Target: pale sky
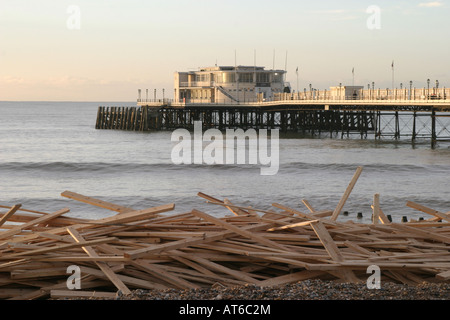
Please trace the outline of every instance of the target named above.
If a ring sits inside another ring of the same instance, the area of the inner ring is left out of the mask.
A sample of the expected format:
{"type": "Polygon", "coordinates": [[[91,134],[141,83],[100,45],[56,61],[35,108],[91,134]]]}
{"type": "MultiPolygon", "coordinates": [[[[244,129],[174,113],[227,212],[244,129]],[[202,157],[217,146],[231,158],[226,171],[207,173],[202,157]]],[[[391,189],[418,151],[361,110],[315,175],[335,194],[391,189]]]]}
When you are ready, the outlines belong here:
{"type": "Polygon", "coordinates": [[[173,96],[173,73],[206,66],[235,64],[235,51],[238,65],[253,65],[256,51],[256,64],[271,70],[275,51],[275,68],[282,69],[287,65],[287,79],[295,90],[297,86],[296,68],[299,67],[298,85],[301,91],[311,83],[319,90],[342,83],[352,85],[352,68],[355,68],[355,85],[366,85],[374,81],[377,88],[391,87],[393,62],[396,88],[413,80],[415,87],[425,87],[427,77],[434,83],[437,78],[442,86],[450,86],[450,0],[429,1],[363,0],[332,1],[266,0],[163,0],[159,1],[127,0],[51,0],[0,0],[0,100],[119,101],[136,101],[138,89],[157,89],[159,97],[164,87],[167,97],[173,96]],[[366,11],[372,7],[382,10],[378,16],[376,11],[366,11]]]}

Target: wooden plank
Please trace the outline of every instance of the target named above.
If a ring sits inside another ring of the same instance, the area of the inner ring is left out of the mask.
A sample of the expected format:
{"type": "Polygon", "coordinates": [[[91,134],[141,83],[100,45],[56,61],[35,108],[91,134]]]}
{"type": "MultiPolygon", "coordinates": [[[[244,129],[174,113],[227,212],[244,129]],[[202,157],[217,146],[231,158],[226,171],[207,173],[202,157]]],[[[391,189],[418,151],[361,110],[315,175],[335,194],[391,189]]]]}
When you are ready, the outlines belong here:
{"type": "Polygon", "coordinates": [[[211,271],[209,269],[205,268],[198,264],[192,261],[187,259],[180,256],[178,251],[177,250],[173,250],[171,252],[176,253],[173,255],[169,255],[172,259],[176,260],[199,272],[204,275],[215,276],[215,274],[211,271]]]}
{"type": "Polygon", "coordinates": [[[200,287],[173,274],[165,270],[163,266],[159,266],[154,263],[150,263],[141,259],[137,259],[139,260],[132,261],[131,264],[136,267],[153,275],[173,285],[178,288],[185,289],[199,289],[200,287]]]}
{"type": "MultiPolygon", "coordinates": [[[[72,225],[73,228],[78,230],[80,229],[93,228],[98,227],[104,225],[114,225],[144,220],[153,217],[159,213],[161,213],[173,210],[176,206],[173,204],[164,205],[130,212],[122,213],[122,214],[95,220],[89,220],[88,222],[79,224],[72,225]]],[[[24,236],[19,239],[8,240],[10,241],[19,242],[23,242],[32,240],[40,236],[36,233],[30,235],[24,236]]],[[[60,227],[49,230],[45,232],[55,234],[65,233],[67,232],[66,227],[60,227]]]]}
{"type": "Polygon", "coordinates": [[[95,257],[85,256],[70,256],[66,255],[64,256],[50,256],[52,257],[47,256],[40,258],[36,257],[32,259],[36,261],[60,262],[117,262],[115,263],[124,262],[128,262],[131,260],[122,256],[99,256],[95,257]]]}
{"type": "Polygon", "coordinates": [[[311,240],[311,236],[307,234],[291,233],[293,234],[281,233],[272,233],[263,232],[259,233],[256,233],[268,239],[273,240],[279,241],[298,242],[307,242],[311,240]]]}
{"type": "Polygon", "coordinates": [[[311,226],[331,258],[335,261],[340,262],[338,261],[343,261],[343,258],[339,250],[331,236],[323,224],[319,221],[315,221],[311,223],[311,226]]]}
{"type": "Polygon", "coordinates": [[[19,271],[12,271],[10,274],[11,279],[27,279],[36,278],[47,277],[60,276],[67,275],[67,267],[56,267],[54,268],[50,268],[34,270],[19,271]]]}
{"type": "MultiPolygon", "coordinates": [[[[84,223],[89,220],[79,218],[69,217],[60,216],[53,219],[47,223],[50,226],[59,226],[63,225],[65,226],[78,223],[84,223]]],[[[10,216],[8,221],[24,223],[36,219],[36,215],[34,214],[20,213],[15,212],[17,213],[11,216],[10,216]]],[[[44,215],[48,215],[48,213],[42,213],[38,212],[38,214],[44,215]]],[[[0,214],[2,218],[5,214],[0,214]]],[[[20,209],[19,209],[18,211],[24,211],[20,209]]]]}
{"type": "MultiPolygon", "coordinates": [[[[326,228],[320,221],[311,222],[311,226],[317,235],[322,244],[329,255],[334,261],[343,263],[344,259],[337,246],[331,236],[328,232],[326,228]]],[[[359,282],[359,279],[355,276],[353,272],[349,270],[343,270],[339,272],[342,274],[344,280],[355,283],[359,282]]]]}
{"type": "MultiPolygon", "coordinates": [[[[237,208],[233,209],[232,207],[228,206],[226,206],[233,214],[237,216],[242,215],[248,215],[249,213],[239,208],[237,208]]],[[[223,202],[224,204],[229,205],[233,205],[233,203],[226,198],[225,198],[223,202]]]]}
{"type": "MultiPolygon", "coordinates": [[[[32,213],[42,214],[45,215],[50,213],[39,211],[33,210],[22,208],[21,208],[17,211],[20,211],[32,213]]],[[[0,208],[4,208],[9,209],[12,207],[8,206],[0,205],[0,208]]]]}
{"type": "Polygon", "coordinates": [[[196,255],[191,255],[183,254],[184,258],[191,260],[192,260],[209,268],[210,269],[224,273],[232,276],[236,279],[247,282],[247,283],[252,284],[259,285],[260,281],[250,276],[243,272],[236,270],[231,269],[226,267],[222,265],[208,260],[196,255]]]}
{"type": "Polygon", "coordinates": [[[110,292],[92,291],[70,290],[51,290],[50,293],[51,298],[99,298],[114,299],[117,295],[116,293],[110,292]]]}
{"type": "Polygon", "coordinates": [[[286,274],[281,276],[275,277],[262,281],[258,284],[262,287],[272,287],[286,284],[291,283],[302,281],[315,278],[324,275],[325,273],[321,271],[314,271],[305,270],[294,273],[286,274]]]}
{"type": "Polygon", "coordinates": [[[120,213],[130,212],[131,211],[136,211],[132,208],[131,208],[119,205],[101,200],[86,196],[73,192],[69,191],[65,191],[61,193],[61,196],[74,200],[92,205],[103,208],[120,213]]]}
{"type": "Polygon", "coordinates": [[[16,204],[7,211],[0,220],[0,227],[18,210],[20,209],[21,205],[22,204],[16,204]]]}
{"type": "Polygon", "coordinates": [[[20,233],[25,229],[29,228],[32,226],[40,224],[49,221],[70,211],[70,210],[66,208],[50,214],[46,215],[43,216],[26,223],[19,225],[18,226],[7,231],[1,232],[0,235],[0,239],[5,239],[13,236],[20,233]]]}
{"type": "Polygon", "coordinates": [[[379,217],[380,221],[384,224],[389,224],[391,223],[387,217],[384,213],[382,209],[380,207],[379,212],[379,217]]]}
{"type": "Polygon", "coordinates": [[[373,207],[372,205],[373,210],[373,214],[372,223],[374,224],[378,224],[380,217],[380,196],[379,194],[375,194],[373,198],[373,207]]]}
{"type": "Polygon", "coordinates": [[[36,290],[25,288],[21,289],[11,288],[0,288],[0,299],[6,299],[11,298],[17,296],[19,296],[30,293],[31,292],[36,290]]]}
{"type": "Polygon", "coordinates": [[[298,227],[305,226],[309,225],[314,222],[318,222],[320,220],[309,220],[311,221],[307,221],[290,224],[279,227],[276,227],[268,229],[267,231],[276,231],[288,229],[298,227]]]}
{"type": "Polygon", "coordinates": [[[429,231],[425,230],[422,228],[419,229],[411,226],[411,225],[407,226],[402,224],[394,223],[396,224],[391,224],[393,228],[403,231],[409,232],[409,233],[418,235],[426,238],[431,239],[448,244],[450,244],[450,236],[447,236],[443,234],[442,235],[436,232],[429,231]]]}
{"type": "MultiPolygon", "coordinates": [[[[142,257],[149,254],[153,254],[160,253],[165,251],[178,249],[188,247],[197,244],[210,242],[227,238],[235,235],[235,232],[228,230],[227,231],[217,232],[207,234],[204,238],[194,237],[183,239],[162,244],[158,245],[153,245],[138,249],[125,252],[124,256],[131,259],[136,259],[142,257]]],[[[260,224],[246,227],[242,229],[249,231],[254,231],[263,230],[271,226],[271,224],[260,224]]]]}
{"type": "MultiPolygon", "coordinates": [[[[131,294],[131,292],[128,288],[117,276],[107,264],[106,262],[95,261],[96,264],[108,278],[117,288],[119,290],[125,295],[131,294]]],[[[77,243],[85,242],[85,240],[78,231],[71,227],[68,227],[67,230],[77,243]]],[[[82,246],[83,250],[91,257],[98,258],[99,256],[93,248],[89,246],[82,246]]]]}
{"type": "MultiPolygon", "coordinates": [[[[297,215],[302,218],[304,218],[313,221],[313,220],[317,220],[320,216],[316,214],[318,213],[312,214],[307,214],[302,212],[286,206],[278,203],[273,203],[272,206],[286,211],[297,215]]],[[[339,225],[339,223],[337,222],[331,221],[327,219],[320,219],[321,222],[325,224],[330,225],[339,225]]],[[[327,215],[328,217],[328,213],[326,211],[327,215]]]]}
{"type": "MultiPolygon", "coordinates": [[[[117,274],[118,278],[124,283],[130,286],[146,289],[151,289],[162,290],[167,289],[167,287],[161,284],[156,283],[120,274],[117,274]]],[[[108,279],[106,275],[100,270],[84,266],[80,266],[82,274],[89,274],[104,279],[108,279]]]]}
{"type": "Polygon", "coordinates": [[[250,238],[255,240],[272,248],[285,251],[290,251],[286,247],[275,242],[255,234],[242,229],[235,226],[217,218],[195,209],[191,211],[193,215],[197,216],[217,225],[219,225],[242,236],[250,238]]]}
{"type": "Polygon", "coordinates": [[[416,203],[411,201],[407,201],[406,206],[428,214],[432,215],[436,217],[450,222],[450,214],[446,213],[443,213],[433,209],[427,207],[416,203]]]}
{"type": "Polygon", "coordinates": [[[33,259],[33,257],[41,254],[46,253],[65,250],[84,246],[95,245],[103,243],[111,242],[117,240],[117,238],[109,237],[110,238],[105,238],[86,241],[85,242],[73,243],[58,245],[44,248],[40,249],[25,251],[24,252],[14,253],[2,256],[2,259],[10,259],[18,257],[28,256],[27,259],[33,259]]]}
{"type": "Polygon", "coordinates": [[[353,242],[348,240],[347,240],[343,243],[349,248],[350,248],[355,251],[359,253],[365,254],[366,255],[370,257],[371,256],[377,256],[376,254],[368,250],[353,242]]]}
{"type": "Polygon", "coordinates": [[[342,210],[354,187],[357,181],[361,174],[363,168],[360,165],[356,170],[356,171],[346,190],[343,195],[333,213],[330,219],[333,221],[337,221],[336,220],[342,210]]]}
{"type": "Polygon", "coordinates": [[[308,201],[309,200],[303,199],[302,202],[312,214],[313,213],[316,211],[308,201]]]}
{"type": "Polygon", "coordinates": [[[450,280],[450,270],[446,271],[445,271],[438,274],[436,274],[436,278],[440,280],[446,281],[450,280]]]}

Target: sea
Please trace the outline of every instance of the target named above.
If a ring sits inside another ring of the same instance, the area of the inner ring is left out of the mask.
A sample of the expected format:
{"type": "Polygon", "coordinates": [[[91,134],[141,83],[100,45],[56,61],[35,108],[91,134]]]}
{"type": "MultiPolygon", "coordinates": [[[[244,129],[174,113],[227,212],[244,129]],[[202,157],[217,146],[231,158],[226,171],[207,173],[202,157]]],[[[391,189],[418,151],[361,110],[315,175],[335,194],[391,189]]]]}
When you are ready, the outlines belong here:
{"type": "Polygon", "coordinates": [[[64,208],[70,208],[69,216],[92,219],[112,216],[115,212],[63,197],[61,192],[70,191],[136,209],[142,209],[172,203],[176,204],[173,213],[182,213],[197,209],[216,216],[232,214],[227,208],[209,203],[197,194],[201,192],[222,200],[226,198],[235,205],[278,211],[272,204],[277,203],[305,212],[309,212],[301,200],[306,200],[317,210],[335,210],[358,166],[362,166],[363,170],[338,219],[370,223],[374,194],[380,194],[380,208],[396,222],[406,219],[432,218],[426,214],[406,206],[406,201],[412,201],[442,212],[450,212],[450,144],[441,143],[433,150],[428,141],[412,143],[407,139],[362,139],[358,136],[341,138],[322,136],[279,136],[279,171],[273,175],[261,175],[261,165],[243,164],[174,164],[171,154],[175,144],[171,139],[172,131],[138,132],[95,129],[98,106],[136,106],[135,102],[5,102],[0,102],[0,206],[19,204],[26,209],[47,212],[54,212],[64,208]]]}

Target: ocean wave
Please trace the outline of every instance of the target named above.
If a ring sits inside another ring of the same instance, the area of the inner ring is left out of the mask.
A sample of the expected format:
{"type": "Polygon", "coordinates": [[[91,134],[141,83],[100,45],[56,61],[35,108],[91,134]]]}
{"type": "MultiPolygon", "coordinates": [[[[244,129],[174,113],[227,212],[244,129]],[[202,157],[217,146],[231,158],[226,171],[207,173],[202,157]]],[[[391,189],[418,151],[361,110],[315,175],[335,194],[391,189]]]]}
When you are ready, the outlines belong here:
{"type": "Polygon", "coordinates": [[[340,163],[319,163],[297,162],[280,163],[280,170],[287,170],[291,171],[300,170],[325,171],[340,172],[355,171],[358,166],[362,166],[365,172],[373,172],[377,173],[382,172],[423,172],[444,172],[449,173],[449,169],[448,166],[440,165],[429,165],[429,166],[409,164],[396,164],[382,163],[378,164],[374,163],[369,164],[347,163],[348,164],[340,163]]]}
{"type": "Polygon", "coordinates": [[[125,172],[137,172],[161,170],[185,170],[188,168],[192,170],[200,169],[223,170],[247,170],[260,167],[259,165],[239,164],[215,164],[211,165],[205,164],[184,164],[162,163],[133,163],[125,162],[121,163],[101,162],[18,162],[9,162],[5,163],[0,163],[0,172],[17,172],[15,171],[26,172],[38,171],[47,172],[102,172],[106,173],[125,172]]]}
{"type": "MultiPolygon", "coordinates": [[[[13,172],[17,171],[24,172],[36,171],[45,172],[102,172],[106,173],[125,172],[137,172],[161,170],[165,171],[180,170],[205,170],[230,171],[251,170],[259,168],[263,166],[259,164],[215,164],[211,165],[205,164],[178,164],[158,162],[157,163],[105,162],[7,162],[5,163],[0,163],[0,171],[7,172],[13,172]]],[[[373,164],[362,165],[365,172],[446,172],[450,171],[447,166],[439,165],[429,165],[429,166],[409,164],[389,164],[387,163],[373,164]]],[[[339,172],[354,171],[361,164],[327,163],[293,162],[282,163],[279,166],[280,171],[287,171],[292,172],[298,170],[327,171],[339,172]]]]}

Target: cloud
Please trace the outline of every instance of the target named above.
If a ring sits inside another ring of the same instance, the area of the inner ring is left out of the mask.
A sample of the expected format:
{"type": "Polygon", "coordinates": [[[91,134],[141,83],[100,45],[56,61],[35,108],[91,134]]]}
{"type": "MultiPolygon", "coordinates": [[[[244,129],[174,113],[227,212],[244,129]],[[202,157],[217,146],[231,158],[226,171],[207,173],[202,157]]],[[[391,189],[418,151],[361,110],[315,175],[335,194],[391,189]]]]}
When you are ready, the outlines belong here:
{"type": "Polygon", "coordinates": [[[355,10],[334,9],[329,9],[331,10],[319,10],[309,11],[313,14],[318,14],[326,18],[330,19],[330,21],[336,21],[355,20],[359,18],[356,14],[355,16],[355,10]]]}
{"type": "Polygon", "coordinates": [[[335,9],[333,10],[317,10],[311,11],[311,13],[322,14],[344,14],[350,12],[347,10],[339,9],[335,9]]]}
{"type": "Polygon", "coordinates": [[[439,1],[433,1],[435,2],[431,2],[421,3],[417,6],[422,7],[440,7],[444,5],[445,4],[439,1]]]}
{"type": "Polygon", "coordinates": [[[0,83],[7,84],[12,84],[14,85],[23,84],[26,82],[24,78],[20,77],[13,76],[7,75],[5,77],[4,75],[2,79],[0,79],[0,83]]]}

